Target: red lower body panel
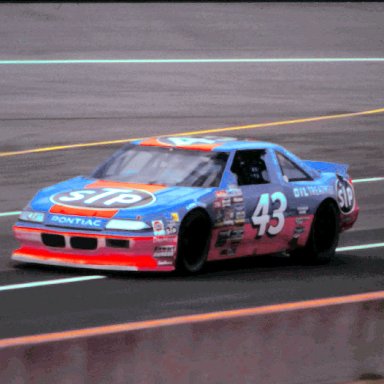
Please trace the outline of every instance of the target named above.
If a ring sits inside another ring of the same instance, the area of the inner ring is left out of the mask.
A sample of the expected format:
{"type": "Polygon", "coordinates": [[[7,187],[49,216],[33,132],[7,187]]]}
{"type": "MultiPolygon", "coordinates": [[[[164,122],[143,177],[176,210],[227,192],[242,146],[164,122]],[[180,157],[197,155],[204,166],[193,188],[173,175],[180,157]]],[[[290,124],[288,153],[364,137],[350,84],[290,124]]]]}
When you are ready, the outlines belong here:
{"type": "Polygon", "coordinates": [[[349,229],[353,226],[357,219],[359,214],[359,207],[356,202],[355,208],[352,212],[347,215],[343,214],[340,215],[340,225],[341,231],[344,231],[349,229]]]}
{"type": "MultiPolygon", "coordinates": [[[[177,235],[159,236],[120,236],[103,233],[86,233],[78,231],[37,228],[15,225],[14,230],[16,238],[21,242],[21,247],[13,252],[12,258],[19,261],[53,265],[96,269],[146,271],[171,271],[175,269],[175,263],[177,252],[177,235]],[[80,237],[86,243],[89,239],[97,245],[93,249],[78,249],[72,239],[80,237]],[[52,246],[44,242],[43,235],[58,236],[61,243],[57,243],[52,246]]],[[[274,236],[268,235],[268,231],[260,236],[258,229],[250,224],[224,226],[213,229],[208,260],[216,260],[241,257],[251,255],[260,255],[276,253],[304,246],[307,241],[314,215],[303,215],[295,217],[286,217],[284,226],[280,232],[274,236]]],[[[277,226],[272,220],[271,226],[277,226]]]]}
{"type": "Polygon", "coordinates": [[[274,236],[271,236],[266,233],[261,236],[258,235],[258,229],[249,224],[241,225],[233,225],[225,227],[214,228],[213,232],[208,260],[217,260],[229,258],[235,258],[250,255],[263,255],[276,253],[300,247],[305,246],[310,232],[313,219],[313,215],[305,215],[294,217],[286,217],[285,224],[281,232],[274,236]]]}

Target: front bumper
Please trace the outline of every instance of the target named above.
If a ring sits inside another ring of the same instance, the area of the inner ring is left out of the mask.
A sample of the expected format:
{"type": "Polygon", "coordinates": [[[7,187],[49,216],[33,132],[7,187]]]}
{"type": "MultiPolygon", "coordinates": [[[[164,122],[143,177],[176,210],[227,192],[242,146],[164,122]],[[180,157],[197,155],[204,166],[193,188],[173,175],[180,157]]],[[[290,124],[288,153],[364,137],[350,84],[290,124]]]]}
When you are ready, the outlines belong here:
{"type": "Polygon", "coordinates": [[[30,226],[23,223],[17,223],[13,228],[16,239],[20,241],[21,246],[13,252],[12,259],[16,261],[48,265],[105,270],[148,271],[171,271],[175,269],[175,264],[177,241],[177,236],[135,236],[96,232],[89,232],[73,230],[65,230],[60,228],[54,229],[41,226],[30,226]]]}

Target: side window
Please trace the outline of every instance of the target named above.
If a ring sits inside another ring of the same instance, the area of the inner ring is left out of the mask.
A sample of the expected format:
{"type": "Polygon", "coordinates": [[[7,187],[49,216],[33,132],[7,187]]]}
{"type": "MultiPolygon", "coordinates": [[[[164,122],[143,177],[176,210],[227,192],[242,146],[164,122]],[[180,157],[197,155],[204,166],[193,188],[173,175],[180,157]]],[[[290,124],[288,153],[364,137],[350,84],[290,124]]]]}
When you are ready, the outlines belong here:
{"type": "Polygon", "coordinates": [[[304,171],[297,165],[282,154],[278,152],[276,152],[277,158],[284,178],[286,182],[301,181],[305,181],[312,180],[312,178],[304,171]]]}
{"type": "Polygon", "coordinates": [[[242,151],[237,151],[234,158],[231,170],[237,177],[238,185],[240,186],[245,185],[262,184],[269,183],[270,181],[265,159],[266,153],[264,150],[246,150],[242,151]]]}

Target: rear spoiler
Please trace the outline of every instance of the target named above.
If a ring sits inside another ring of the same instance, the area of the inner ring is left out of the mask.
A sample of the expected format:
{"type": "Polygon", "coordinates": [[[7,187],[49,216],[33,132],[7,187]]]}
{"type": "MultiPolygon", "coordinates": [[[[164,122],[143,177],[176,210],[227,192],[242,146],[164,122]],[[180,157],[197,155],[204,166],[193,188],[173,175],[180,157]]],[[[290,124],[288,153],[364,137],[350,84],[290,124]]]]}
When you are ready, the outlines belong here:
{"type": "Polygon", "coordinates": [[[349,166],[348,164],[325,162],[316,161],[304,160],[304,163],[308,166],[320,172],[328,172],[338,174],[345,177],[349,177],[348,172],[347,173],[349,166]]]}

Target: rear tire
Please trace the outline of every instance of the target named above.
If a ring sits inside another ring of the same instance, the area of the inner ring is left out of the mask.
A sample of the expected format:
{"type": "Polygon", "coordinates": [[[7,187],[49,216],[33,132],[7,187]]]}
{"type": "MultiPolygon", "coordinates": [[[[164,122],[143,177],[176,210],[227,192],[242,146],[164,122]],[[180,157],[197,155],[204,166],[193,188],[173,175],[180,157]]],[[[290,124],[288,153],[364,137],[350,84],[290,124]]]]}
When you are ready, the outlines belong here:
{"type": "Polygon", "coordinates": [[[317,209],[306,246],[290,252],[292,259],[301,263],[310,264],[324,264],[330,262],[334,256],[339,239],[340,230],[339,229],[339,209],[333,201],[325,201],[317,209]]]}
{"type": "Polygon", "coordinates": [[[199,272],[203,267],[206,261],[208,254],[211,236],[211,222],[207,214],[201,210],[196,210],[189,213],[184,219],[180,227],[178,243],[178,249],[176,263],[176,267],[177,271],[186,274],[191,274],[199,272]]]}

